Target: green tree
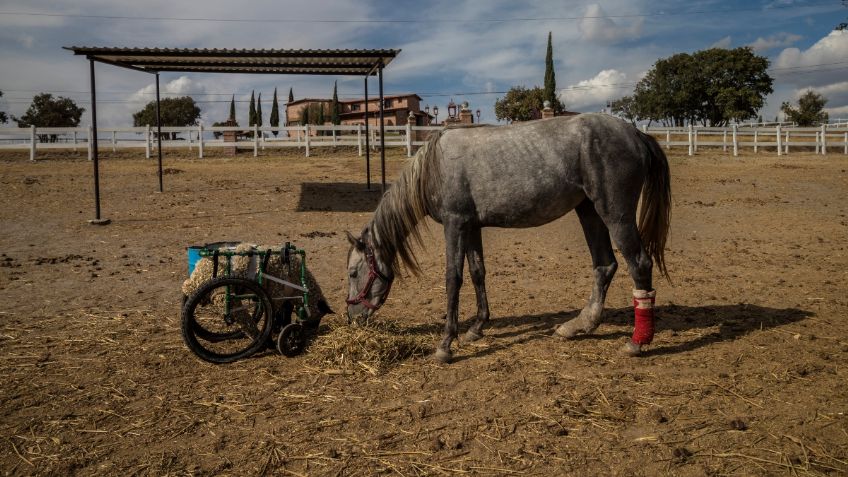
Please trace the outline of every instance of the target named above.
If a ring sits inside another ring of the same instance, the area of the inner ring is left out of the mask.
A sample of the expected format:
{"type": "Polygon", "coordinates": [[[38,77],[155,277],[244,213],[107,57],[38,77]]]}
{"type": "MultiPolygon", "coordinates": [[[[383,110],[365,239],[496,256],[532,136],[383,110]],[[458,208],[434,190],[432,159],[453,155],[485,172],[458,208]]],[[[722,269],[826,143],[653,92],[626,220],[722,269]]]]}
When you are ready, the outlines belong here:
{"type": "MultiPolygon", "coordinates": [[[[160,100],[160,115],[163,126],[184,126],[197,125],[201,114],[201,109],[196,105],[194,99],[188,96],[174,98],[165,98],[160,100]]],[[[134,126],[156,125],[156,100],[150,102],[141,110],[133,114],[133,122],[134,126]]],[[[172,139],[176,139],[177,133],[171,133],[172,139]]]]}
{"type": "Polygon", "coordinates": [[[553,59],[552,46],[552,34],[549,32],[547,43],[547,49],[545,63],[544,90],[543,101],[549,101],[552,107],[556,113],[561,112],[564,108],[561,102],[557,99],[556,90],[556,83],[553,59]]]}
{"type": "Polygon", "coordinates": [[[331,123],[334,125],[340,125],[340,105],[338,100],[337,87],[337,82],[338,81],[334,82],[334,87],[332,99],[331,112],[331,123]]]}
{"type": "Polygon", "coordinates": [[[325,109],[323,103],[319,103],[315,106],[317,106],[316,124],[319,125],[324,125],[325,121],[325,109]]]}
{"type": "Polygon", "coordinates": [[[290,86],[290,90],[288,96],[288,102],[290,103],[294,101],[293,92],[293,90],[290,86]]]}
{"type": "MultiPolygon", "coordinates": [[[[54,99],[50,93],[40,93],[34,97],[25,114],[19,118],[12,115],[12,120],[17,123],[18,127],[25,128],[33,126],[40,127],[75,127],[79,125],[81,116],[85,109],[78,107],[74,101],[60,96],[54,99]]],[[[41,140],[54,142],[58,136],[55,135],[40,135],[41,140]]]]}
{"type": "Polygon", "coordinates": [[[642,120],[657,121],[667,125],[680,126],[690,123],[700,123],[704,125],[723,126],[732,121],[742,121],[754,117],[764,104],[765,97],[772,92],[773,79],[767,73],[769,62],[765,57],[755,55],[750,47],[731,49],[715,48],[696,52],[692,54],[682,53],[658,60],[642,80],[636,86],[633,97],[635,104],[632,109],[642,120]]]}
{"type": "MultiPolygon", "coordinates": [[[[8,118],[6,113],[2,111],[0,111],[0,124],[4,124],[8,122],[8,118]]],[[[4,96],[3,95],[2,91],[0,91],[0,97],[4,96]]]]}
{"type": "Polygon", "coordinates": [[[822,124],[827,123],[829,119],[829,114],[823,109],[828,100],[822,95],[811,90],[807,90],[798,100],[798,109],[794,108],[789,102],[784,102],[781,107],[787,119],[802,127],[816,126],[822,124]]]}
{"type": "Polygon", "coordinates": [[[248,120],[249,122],[248,126],[251,127],[256,123],[256,115],[255,98],[254,91],[252,91],[250,99],[249,111],[249,115],[248,120]]]}
{"type": "Polygon", "coordinates": [[[260,92],[257,98],[256,105],[256,117],[257,121],[256,122],[257,126],[263,126],[263,116],[261,106],[261,92],[260,92]]]}
{"type": "Polygon", "coordinates": [[[25,128],[34,125],[37,127],[75,127],[79,125],[81,116],[85,109],[77,106],[73,100],[61,96],[54,99],[51,93],[40,93],[34,97],[31,104],[23,116],[19,118],[13,116],[12,119],[17,122],[18,127],[25,128]]]}
{"type": "Polygon", "coordinates": [[[231,101],[228,120],[234,123],[236,122],[236,114],[235,107],[234,94],[231,100],[231,101]]]}
{"type": "MultiPolygon", "coordinates": [[[[538,86],[531,89],[520,86],[515,86],[510,89],[502,99],[495,100],[495,115],[498,120],[517,121],[524,121],[541,118],[541,110],[543,109],[544,95],[544,90],[538,86]]],[[[558,106],[564,109],[561,103],[558,106]]]]}
{"type": "Polygon", "coordinates": [[[627,96],[611,102],[611,112],[629,121],[635,125],[640,116],[637,109],[637,105],[633,97],[634,96],[627,96]]]}
{"type": "MultiPolygon", "coordinates": [[[[270,114],[269,121],[270,126],[275,127],[273,128],[279,127],[279,115],[277,93],[277,88],[275,87],[273,95],[272,105],[272,109],[270,114]]],[[[273,133],[276,138],[278,131],[274,130],[273,133]]]]}

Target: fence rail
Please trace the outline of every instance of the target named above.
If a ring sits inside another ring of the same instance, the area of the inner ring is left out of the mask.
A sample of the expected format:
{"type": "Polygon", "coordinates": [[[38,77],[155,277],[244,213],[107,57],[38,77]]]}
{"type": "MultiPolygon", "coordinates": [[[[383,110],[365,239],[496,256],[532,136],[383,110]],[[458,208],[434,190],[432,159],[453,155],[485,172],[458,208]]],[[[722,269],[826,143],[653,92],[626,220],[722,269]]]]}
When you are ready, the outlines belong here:
{"type": "Polygon", "coordinates": [[[724,152],[731,150],[734,156],[738,155],[740,148],[749,147],[756,153],[762,148],[773,148],[777,155],[789,154],[791,150],[802,148],[814,151],[817,154],[827,154],[828,150],[835,152],[840,150],[844,154],[848,154],[848,126],[840,128],[826,125],[819,127],[784,127],[779,124],[773,127],[741,127],[736,125],[721,128],[688,126],[684,127],[642,127],[643,131],[656,137],[662,146],[668,149],[675,146],[687,146],[689,155],[694,155],[700,147],[721,147],[724,152]]]}
{"type": "MultiPolygon", "coordinates": [[[[848,125],[841,127],[827,125],[816,128],[791,127],[778,124],[773,127],[734,126],[721,128],[705,127],[642,127],[643,131],[656,137],[664,148],[686,147],[689,155],[694,155],[702,147],[722,148],[724,152],[731,151],[735,157],[741,148],[752,148],[755,153],[766,147],[780,155],[803,148],[822,155],[832,151],[848,154],[848,125]]],[[[279,148],[301,148],[308,158],[313,147],[355,146],[361,156],[366,143],[365,127],[360,125],[291,126],[285,127],[208,127],[202,125],[186,127],[163,127],[162,148],[197,150],[202,159],[207,148],[225,147],[252,150],[255,157],[260,150],[279,148]],[[233,131],[237,132],[236,141],[226,141],[216,136],[233,131]]],[[[90,160],[92,127],[60,128],[31,128],[0,128],[0,150],[17,149],[30,149],[30,160],[35,160],[38,150],[86,148],[90,160]]],[[[101,149],[122,149],[143,148],[148,159],[157,146],[154,127],[137,127],[98,128],[98,141],[101,149]]],[[[405,126],[384,126],[386,147],[406,147],[407,155],[411,156],[415,147],[423,145],[431,131],[441,130],[441,126],[405,126]]],[[[379,128],[370,128],[370,145],[375,148],[379,143],[379,128]]]]}

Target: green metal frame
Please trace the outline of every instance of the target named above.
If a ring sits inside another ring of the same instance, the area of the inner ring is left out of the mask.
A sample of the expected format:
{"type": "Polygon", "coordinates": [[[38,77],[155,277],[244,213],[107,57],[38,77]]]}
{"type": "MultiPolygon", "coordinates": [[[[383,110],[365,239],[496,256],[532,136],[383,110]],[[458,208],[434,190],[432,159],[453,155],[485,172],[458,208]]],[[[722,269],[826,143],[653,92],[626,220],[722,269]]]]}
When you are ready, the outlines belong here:
{"type": "MultiPolygon", "coordinates": [[[[309,295],[306,278],[306,253],[304,249],[299,249],[293,244],[286,242],[284,246],[280,249],[259,249],[242,252],[214,249],[203,249],[199,250],[199,257],[212,257],[216,255],[220,257],[225,257],[227,261],[227,274],[232,274],[232,257],[237,256],[258,256],[260,261],[256,279],[260,285],[264,285],[264,281],[263,277],[266,275],[272,276],[265,271],[265,264],[268,257],[275,255],[283,255],[296,254],[301,256],[300,275],[301,286],[305,289],[302,293],[302,305],[297,310],[298,322],[305,322],[310,321],[307,315],[306,311],[309,305],[309,295]]],[[[226,313],[229,314],[230,301],[232,294],[228,286],[227,295],[225,301],[226,313]]],[[[291,267],[291,262],[288,260],[288,266],[291,267]]],[[[291,273],[290,267],[288,272],[291,273]]]]}

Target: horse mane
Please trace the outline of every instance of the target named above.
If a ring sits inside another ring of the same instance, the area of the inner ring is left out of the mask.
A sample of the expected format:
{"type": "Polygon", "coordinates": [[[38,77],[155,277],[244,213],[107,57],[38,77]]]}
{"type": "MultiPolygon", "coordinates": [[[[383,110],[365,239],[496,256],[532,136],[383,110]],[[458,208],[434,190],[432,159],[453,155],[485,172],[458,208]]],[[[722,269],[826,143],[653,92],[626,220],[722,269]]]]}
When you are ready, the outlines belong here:
{"type": "Polygon", "coordinates": [[[381,199],[370,225],[374,247],[381,252],[383,259],[389,261],[394,274],[398,275],[402,266],[417,276],[420,272],[420,267],[413,249],[413,245],[424,246],[418,225],[434,208],[433,199],[437,197],[441,187],[442,181],[438,143],[443,131],[436,131],[430,135],[426,143],[419,149],[411,162],[405,168],[399,177],[381,199]]]}

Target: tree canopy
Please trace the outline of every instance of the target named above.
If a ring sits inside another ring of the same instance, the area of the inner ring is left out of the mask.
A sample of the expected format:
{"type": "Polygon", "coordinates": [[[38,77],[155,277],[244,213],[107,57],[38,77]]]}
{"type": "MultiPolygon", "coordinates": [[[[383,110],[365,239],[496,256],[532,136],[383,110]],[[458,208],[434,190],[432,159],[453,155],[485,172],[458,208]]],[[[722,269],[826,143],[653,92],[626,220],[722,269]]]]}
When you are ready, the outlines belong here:
{"type": "MultiPolygon", "coordinates": [[[[504,98],[496,100],[495,105],[495,115],[498,120],[515,121],[524,121],[541,118],[541,112],[543,108],[544,98],[544,90],[538,86],[531,89],[521,86],[513,86],[506,94],[504,98]]],[[[564,106],[559,100],[555,99],[555,103],[551,106],[555,109],[564,110],[564,106]]]]}
{"type": "MultiPolygon", "coordinates": [[[[201,114],[201,109],[196,105],[194,99],[188,96],[174,98],[165,98],[160,100],[160,115],[163,126],[184,126],[197,125],[201,114]]],[[[133,122],[135,126],[156,125],[156,100],[150,102],[141,110],[133,114],[133,122]]],[[[176,133],[172,133],[172,137],[176,137],[176,133]]]]}
{"type": "Polygon", "coordinates": [[[32,126],[41,127],[75,127],[79,125],[81,116],[85,109],[78,107],[72,99],[61,97],[53,98],[52,94],[46,93],[40,93],[34,97],[31,104],[23,116],[19,118],[13,116],[13,120],[17,122],[18,126],[23,128],[32,126]]]}
{"type": "Polygon", "coordinates": [[[798,109],[794,108],[789,102],[784,102],[781,107],[787,119],[803,127],[812,126],[816,126],[828,122],[829,117],[827,112],[823,109],[828,100],[822,95],[811,90],[807,90],[798,100],[798,109]]]}
{"type": "Polygon", "coordinates": [[[696,52],[692,54],[682,53],[658,60],[653,67],[637,85],[632,96],[616,101],[612,109],[639,120],[658,121],[668,125],[681,126],[687,123],[699,123],[704,125],[723,126],[732,121],[741,121],[755,117],[764,104],[766,96],[772,92],[773,79],[767,73],[769,62],[765,57],[755,55],[750,47],[732,49],[713,48],[696,52]]]}

